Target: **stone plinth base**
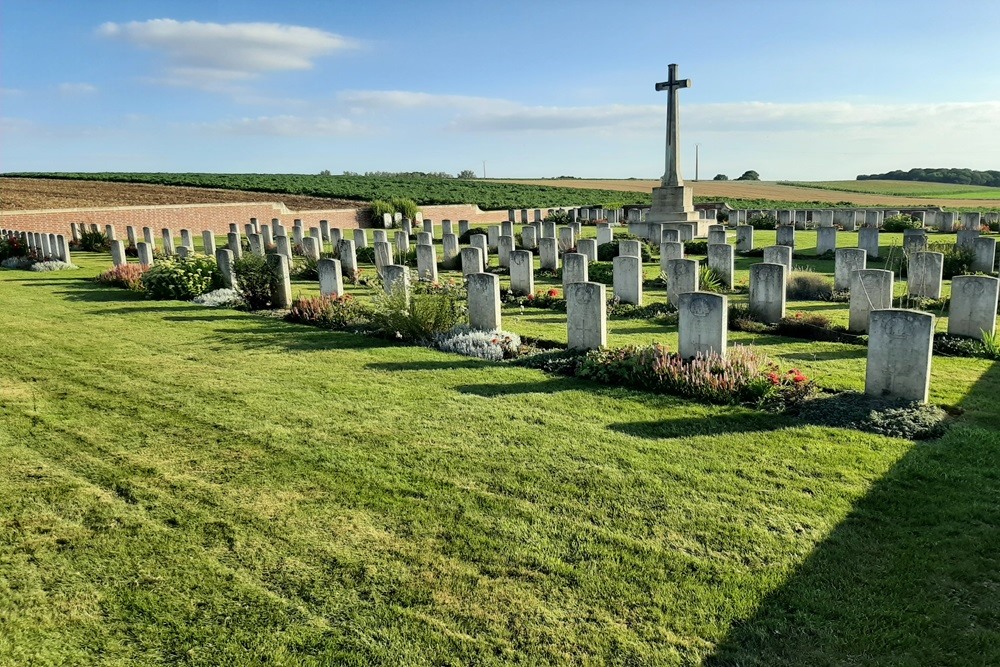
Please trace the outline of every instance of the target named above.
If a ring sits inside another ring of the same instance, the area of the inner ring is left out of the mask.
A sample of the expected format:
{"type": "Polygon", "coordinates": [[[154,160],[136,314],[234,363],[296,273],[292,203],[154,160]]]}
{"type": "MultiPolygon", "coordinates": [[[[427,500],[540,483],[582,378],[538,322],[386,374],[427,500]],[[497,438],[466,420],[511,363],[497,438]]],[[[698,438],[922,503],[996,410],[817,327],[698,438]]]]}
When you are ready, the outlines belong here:
{"type": "Polygon", "coordinates": [[[707,237],[708,225],[715,224],[715,220],[703,219],[699,217],[699,213],[694,210],[692,190],[684,186],[661,186],[652,189],[652,206],[644,222],[629,222],[629,232],[659,244],[660,225],[664,223],[678,223],[682,222],[693,223],[697,224],[696,237],[707,237]]]}

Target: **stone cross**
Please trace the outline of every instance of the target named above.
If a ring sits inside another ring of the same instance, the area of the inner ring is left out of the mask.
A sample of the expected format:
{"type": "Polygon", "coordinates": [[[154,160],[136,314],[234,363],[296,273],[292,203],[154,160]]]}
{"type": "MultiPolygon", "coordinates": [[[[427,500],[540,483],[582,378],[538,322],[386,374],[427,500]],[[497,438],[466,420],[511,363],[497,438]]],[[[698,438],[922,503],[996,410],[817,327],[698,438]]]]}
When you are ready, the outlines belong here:
{"type": "Polygon", "coordinates": [[[679,118],[679,113],[677,93],[679,89],[691,87],[690,79],[677,80],[677,64],[669,64],[669,81],[655,84],[655,91],[668,91],[666,146],[666,169],[661,181],[663,186],[684,186],[680,171],[679,118]]]}

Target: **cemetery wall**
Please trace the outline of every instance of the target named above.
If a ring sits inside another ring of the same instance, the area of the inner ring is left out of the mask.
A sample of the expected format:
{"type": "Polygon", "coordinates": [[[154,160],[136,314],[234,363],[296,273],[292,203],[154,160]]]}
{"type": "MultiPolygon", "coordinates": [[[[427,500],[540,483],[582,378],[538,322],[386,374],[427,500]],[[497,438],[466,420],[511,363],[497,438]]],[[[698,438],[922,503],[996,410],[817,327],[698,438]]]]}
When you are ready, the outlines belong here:
{"type": "MultiPolygon", "coordinates": [[[[241,227],[255,217],[262,224],[269,224],[272,218],[278,218],[289,228],[294,219],[301,219],[305,228],[318,226],[321,219],[328,220],[331,227],[350,229],[368,226],[368,208],[292,211],[280,203],[264,203],[236,204],[196,204],[182,205],[6,211],[0,211],[0,228],[68,235],[70,223],[77,222],[97,225],[103,230],[105,225],[114,225],[119,238],[124,238],[127,225],[140,230],[143,226],[158,230],[168,226],[178,234],[180,229],[189,229],[197,233],[207,230],[220,234],[228,233],[230,223],[238,223],[241,227]]],[[[424,217],[438,225],[442,219],[469,220],[471,225],[500,222],[507,219],[507,211],[481,211],[477,205],[442,205],[420,207],[424,217]]]]}

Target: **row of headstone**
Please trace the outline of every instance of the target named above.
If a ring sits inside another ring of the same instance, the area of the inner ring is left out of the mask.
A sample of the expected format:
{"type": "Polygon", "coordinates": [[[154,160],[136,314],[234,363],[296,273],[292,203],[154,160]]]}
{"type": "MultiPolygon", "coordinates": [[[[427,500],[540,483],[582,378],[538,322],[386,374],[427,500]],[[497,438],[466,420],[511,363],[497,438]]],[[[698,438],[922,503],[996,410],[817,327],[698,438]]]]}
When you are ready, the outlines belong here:
{"type": "MultiPolygon", "coordinates": [[[[774,218],[781,225],[789,225],[797,229],[819,229],[835,227],[848,231],[853,231],[865,227],[881,228],[885,219],[904,213],[918,220],[922,227],[937,229],[944,232],[950,232],[962,230],[977,231],[984,225],[1000,225],[1000,212],[950,212],[946,211],[905,209],[901,210],[887,209],[869,209],[839,208],[835,209],[778,210],[754,209],[738,209],[729,211],[729,227],[746,224],[754,217],[764,215],[774,218]]],[[[706,211],[707,216],[713,211],[706,211]]]]}
{"type": "Polygon", "coordinates": [[[40,260],[56,260],[71,264],[71,252],[67,238],[61,234],[27,231],[17,231],[0,228],[0,237],[16,237],[28,250],[32,254],[40,260]]]}

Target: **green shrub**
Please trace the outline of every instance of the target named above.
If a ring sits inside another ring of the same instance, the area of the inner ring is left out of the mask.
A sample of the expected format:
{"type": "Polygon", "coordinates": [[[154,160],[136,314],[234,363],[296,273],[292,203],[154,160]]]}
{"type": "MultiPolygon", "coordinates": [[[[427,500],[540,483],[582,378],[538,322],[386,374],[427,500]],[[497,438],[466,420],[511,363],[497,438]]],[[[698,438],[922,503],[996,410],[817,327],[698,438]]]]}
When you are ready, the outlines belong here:
{"type": "Polygon", "coordinates": [[[592,262],[588,264],[588,277],[591,282],[599,282],[608,285],[613,285],[613,266],[612,262],[606,261],[599,261],[597,262],[592,262]]]}
{"type": "Polygon", "coordinates": [[[462,323],[466,310],[464,303],[465,291],[460,286],[447,284],[424,292],[413,291],[408,298],[406,291],[400,288],[379,292],[373,296],[371,323],[380,334],[386,337],[410,341],[425,341],[462,323]]]}
{"type": "Polygon", "coordinates": [[[143,274],[142,285],[148,297],[154,299],[190,300],[199,295],[223,286],[222,277],[214,258],[195,255],[184,258],[174,258],[157,262],[143,274]]]}
{"type": "Polygon", "coordinates": [[[390,216],[395,213],[395,208],[391,202],[382,200],[373,200],[370,205],[370,219],[373,225],[380,228],[383,227],[383,222],[384,214],[389,214],[390,216]]]}
{"type": "Polygon", "coordinates": [[[290,272],[291,276],[301,280],[315,281],[319,279],[318,270],[318,260],[311,257],[302,256],[295,258],[290,272]]]}
{"type": "Polygon", "coordinates": [[[648,262],[652,260],[653,255],[650,245],[644,240],[630,234],[623,233],[616,236],[616,239],[609,243],[599,245],[597,249],[597,260],[603,262],[610,262],[619,255],[619,241],[624,240],[640,240],[640,254],[642,262],[648,262]]]}
{"type": "Polygon", "coordinates": [[[79,244],[79,249],[86,251],[103,252],[110,250],[111,245],[111,241],[106,235],[98,231],[86,231],[81,234],[81,238],[79,244]]]}
{"type": "Polygon", "coordinates": [[[612,297],[607,304],[607,317],[619,319],[640,319],[657,320],[674,319],[676,315],[676,309],[673,305],[662,302],[656,302],[641,306],[634,304],[622,302],[618,297],[612,297]]]}
{"type": "Polygon", "coordinates": [[[833,282],[824,275],[811,271],[796,270],[792,272],[786,288],[786,299],[793,300],[826,301],[833,296],[833,282]]]}
{"type": "Polygon", "coordinates": [[[1000,344],[995,336],[990,338],[984,331],[981,339],[968,338],[944,333],[935,333],[933,341],[933,352],[938,355],[960,357],[977,357],[991,359],[1000,359],[1000,344]]]}
{"type": "Polygon", "coordinates": [[[413,199],[398,197],[390,198],[390,202],[393,208],[394,213],[399,212],[402,216],[402,217],[410,219],[412,221],[416,219],[417,214],[420,210],[418,205],[413,199]]]}
{"type": "Polygon", "coordinates": [[[972,268],[974,257],[974,252],[972,249],[961,247],[956,244],[950,243],[932,243],[928,245],[928,251],[933,252],[939,252],[944,255],[943,262],[943,279],[947,280],[959,275],[968,275],[973,273],[972,268]]]}
{"type": "Polygon", "coordinates": [[[136,263],[117,265],[101,274],[96,278],[98,282],[124,288],[133,291],[143,291],[142,277],[150,267],[136,263]]]}
{"type": "Polygon", "coordinates": [[[766,333],[773,332],[774,327],[761,321],[755,313],[750,308],[748,304],[742,303],[730,303],[728,311],[728,329],[734,331],[743,331],[751,333],[766,333]]]}
{"type": "Polygon", "coordinates": [[[512,361],[512,365],[536,369],[559,375],[574,377],[587,354],[586,350],[567,349],[565,350],[546,350],[526,355],[512,361]]]}
{"type": "Polygon", "coordinates": [[[940,407],[915,402],[904,406],[871,411],[867,418],[858,425],[861,430],[868,431],[891,437],[918,440],[936,438],[944,434],[947,415],[940,407]]]}
{"type": "Polygon", "coordinates": [[[558,224],[564,224],[570,222],[570,216],[568,211],[559,209],[546,214],[544,218],[545,221],[554,222],[558,224]]]}
{"type": "Polygon", "coordinates": [[[6,260],[10,258],[25,257],[28,253],[27,245],[23,243],[18,235],[11,234],[6,236],[0,237],[0,261],[6,260]]]}
{"type": "Polygon", "coordinates": [[[648,347],[629,346],[624,348],[592,350],[585,357],[579,367],[578,376],[606,384],[632,387],[645,390],[684,396],[713,403],[763,405],[766,401],[783,405],[786,401],[777,395],[786,393],[793,394],[792,402],[799,402],[813,390],[813,384],[806,377],[794,369],[785,375],[780,375],[775,364],[751,348],[737,345],[729,349],[725,358],[712,354],[685,360],[658,343],[648,347]]]}
{"type": "Polygon", "coordinates": [[[483,227],[470,227],[466,232],[461,234],[458,239],[459,243],[464,244],[469,244],[471,240],[471,236],[477,234],[481,234],[488,237],[488,230],[483,227]]]}
{"type": "Polygon", "coordinates": [[[356,249],[356,258],[357,262],[361,262],[373,264],[375,260],[375,250],[373,244],[368,246],[356,249]]]}
{"type": "Polygon", "coordinates": [[[921,229],[923,224],[908,214],[900,214],[884,219],[882,227],[883,232],[900,233],[908,229],[921,229]]]}
{"type": "Polygon", "coordinates": [[[828,317],[815,313],[799,313],[783,318],[774,326],[774,333],[785,336],[810,340],[837,342],[853,344],[864,343],[864,338],[848,333],[844,326],[833,325],[828,317]]]}
{"type": "Polygon", "coordinates": [[[233,262],[233,270],[236,276],[236,289],[246,306],[250,310],[259,310],[271,308],[273,304],[272,297],[277,287],[276,278],[264,257],[252,253],[248,253],[233,262]]]}
{"type": "Polygon", "coordinates": [[[945,411],[935,406],[901,402],[895,399],[867,395],[857,391],[847,391],[834,394],[817,395],[803,402],[796,411],[800,422],[839,428],[852,428],[884,435],[909,439],[924,439],[938,437],[943,434],[947,424],[945,411]]]}
{"type": "Polygon", "coordinates": [[[767,230],[772,230],[776,228],[777,224],[777,219],[773,216],[766,214],[756,214],[748,219],[747,224],[748,224],[756,229],[767,230]]]}
{"type": "Polygon", "coordinates": [[[707,255],[708,244],[706,240],[694,240],[690,241],[686,241],[683,245],[685,254],[705,256],[707,255]]]}
{"type": "Polygon", "coordinates": [[[285,319],[289,321],[327,328],[338,329],[353,329],[363,327],[369,324],[371,319],[371,312],[349,294],[339,296],[300,297],[294,300],[285,319]]]}
{"type": "Polygon", "coordinates": [[[723,276],[716,270],[706,265],[700,265],[699,270],[699,290],[708,292],[719,293],[726,291],[723,276]]]}

